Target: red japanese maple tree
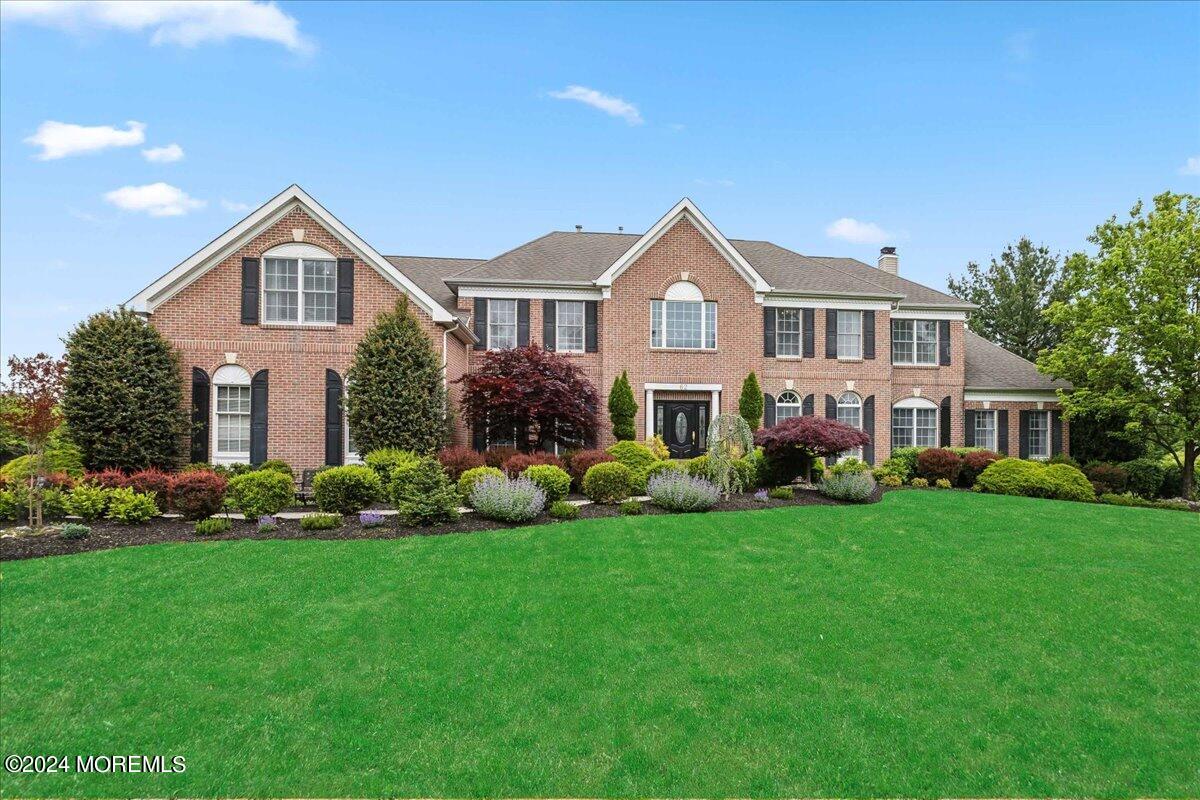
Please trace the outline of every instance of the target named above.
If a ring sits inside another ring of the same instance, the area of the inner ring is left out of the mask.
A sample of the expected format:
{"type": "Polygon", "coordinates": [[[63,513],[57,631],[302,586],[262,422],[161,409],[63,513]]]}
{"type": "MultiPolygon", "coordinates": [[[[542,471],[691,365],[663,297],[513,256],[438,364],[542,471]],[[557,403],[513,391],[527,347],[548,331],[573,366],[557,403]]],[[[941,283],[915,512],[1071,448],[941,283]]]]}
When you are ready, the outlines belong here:
{"type": "Polygon", "coordinates": [[[807,480],[811,479],[812,458],[834,456],[844,451],[862,447],[872,440],[865,432],[829,418],[812,416],[801,416],[785,419],[772,427],[761,429],[754,434],[755,445],[762,447],[778,482],[789,482],[802,472],[807,480]]]}
{"type": "Polygon", "coordinates": [[[65,360],[53,358],[44,353],[28,358],[11,357],[8,362],[10,379],[7,390],[15,401],[2,412],[3,422],[26,441],[33,463],[29,485],[29,526],[36,528],[42,524],[42,491],[46,476],[45,453],[49,438],[61,423],[58,412],[58,405],[62,396],[66,365],[65,360]]]}
{"type": "Polygon", "coordinates": [[[583,447],[594,440],[597,432],[599,399],[596,389],[570,359],[535,345],[488,352],[479,368],[458,380],[463,385],[462,412],[474,430],[485,427],[492,441],[514,440],[519,451],[530,452],[554,443],[566,449],[583,447]]]}

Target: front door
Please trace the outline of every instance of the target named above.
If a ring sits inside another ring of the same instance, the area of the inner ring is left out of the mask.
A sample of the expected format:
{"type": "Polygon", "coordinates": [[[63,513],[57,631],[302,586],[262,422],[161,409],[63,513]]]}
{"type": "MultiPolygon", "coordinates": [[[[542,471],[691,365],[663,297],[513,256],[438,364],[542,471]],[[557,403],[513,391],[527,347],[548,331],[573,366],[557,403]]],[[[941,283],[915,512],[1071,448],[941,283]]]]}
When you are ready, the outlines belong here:
{"type": "Polygon", "coordinates": [[[657,403],[656,415],[662,420],[662,434],[672,458],[691,458],[701,455],[705,449],[706,428],[708,421],[708,403],[700,401],[665,401],[657,403]]]}

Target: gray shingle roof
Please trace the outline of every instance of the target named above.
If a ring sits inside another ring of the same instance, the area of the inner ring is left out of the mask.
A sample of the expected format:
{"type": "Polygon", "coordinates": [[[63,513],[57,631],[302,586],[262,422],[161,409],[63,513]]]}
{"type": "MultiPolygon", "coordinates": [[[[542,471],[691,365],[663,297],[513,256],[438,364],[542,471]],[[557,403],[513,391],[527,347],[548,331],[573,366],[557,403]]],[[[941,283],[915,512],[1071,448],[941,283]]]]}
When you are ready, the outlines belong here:
{"type": "Polygon", "coordinates": [[[454,274],[485,262],[481,259],[449,258],[408,256],[384,256],[388,261],[444,307],[458,315],[456,296],[445,283],[445,279],[454,274]]]}
{"type": "Polygon", "coordinates": [[[965,337],[965,384],[968,389],[1005,389],[1052,390],[1070,388],[1070,384],[1060,380],[1053,380],[1040,372],[1033,363],[995,344],[967,329],[965,337]]]}

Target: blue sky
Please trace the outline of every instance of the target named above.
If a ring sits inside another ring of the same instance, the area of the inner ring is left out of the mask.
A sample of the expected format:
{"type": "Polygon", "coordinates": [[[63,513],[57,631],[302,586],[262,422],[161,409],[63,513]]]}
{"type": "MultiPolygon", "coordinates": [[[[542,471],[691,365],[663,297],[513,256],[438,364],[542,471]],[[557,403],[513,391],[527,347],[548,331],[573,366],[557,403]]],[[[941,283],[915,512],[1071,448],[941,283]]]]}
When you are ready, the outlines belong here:
{"type": "Polygon", "coordinates": [[[881,243],[899,247],[902,274],[939,288],[969,260],[984,260],[1024,234],[1061,252],[1083,248],[1094,224],[1164,190],[1200,191],[1200,4],[518,5],[247,3],[232,7],[162,4],[152,14],[123,4],[57,7],[51,12],[6,5],[0,36],[0,354],[61,351],[60,338],[89,313],[119,303],[229,227],[247,210],[296,181],[383,253],[488,257],[553,229],[644,230],[682,196],[691,196],[728,237],[768,239],[803,253],[849,255],[873,263],[881,243]]]}

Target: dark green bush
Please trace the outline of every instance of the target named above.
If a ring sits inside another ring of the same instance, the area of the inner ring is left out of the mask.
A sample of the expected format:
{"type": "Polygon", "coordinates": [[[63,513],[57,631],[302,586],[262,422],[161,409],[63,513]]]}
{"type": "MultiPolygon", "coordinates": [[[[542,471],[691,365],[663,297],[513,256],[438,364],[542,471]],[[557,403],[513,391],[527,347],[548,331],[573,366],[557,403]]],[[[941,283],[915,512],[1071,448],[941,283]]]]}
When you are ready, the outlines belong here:
{"type": "Polygon", "coordinates": [[[286,461],[279,459],[268,459],[259,464],[256,469],[260,471],[267,470],[271,470],[279,472],[286,475],[294,482],[295,478],[294,472],[290,466],[286,461]]]}
{"type": "Polygon", "coordinates": [[[411,466],[420,459],[413,451],[396,448],[382,448],[368,453],[363,459],[366,466],[374,470],[385,484],[391,479],[393,471],[398,467],[405,466],[411,466]]]}
{"type": "Polygon", "coordinates": [[[585,496],[597,503],[614,503],[630,497],[635,478],[631,468],[616,461],[595,464],[589,468],[584,476],[582,488],[585,496]]]}
{"type": "Polygon", "coordinates": [[[620,503],[620,510],[623,515],[631,516],[634,515],[641,515],[643,512],[643,507],[641,502],[636,500],[628,500],[620,503]]]}
{"type": "Polygon", "coordinates": [[[626,372],[622,371],[622,376],[616,377],[608,398],[608,410],[614,436],[618,441],[630,441],[636,439],[636,428],[635,421],[638,409],[626,372]]]}
{"type": "Polygon", "coordinates": [[[1150,458],[1140,458],[1121,464],[1128,476],[1127,486],[1128,490],[1142,497],[1151,498],[1157,497],[1162,485],[1166,473],[1162,464],[1157,460],[1150,458]]]}
{"type": "Polygon", "coordinates": [[[274,515],[294,502],[294,483],[286,474],[273,470],[248,472],[234,477],[228,481],[228,493],[234,507],[243,513],[248,520],[255,520],[262,515],[274,515]]]}
{"type": "Polygon", "coordinates": [[[201,536],[216,535],[225,533],[231,531],[232,523],[227,517],[210,517],[195,522],[194,527],[194,535],[201,536]]]}
{"type": "Polygon", "coordinates": [[[649,447],[635,441],[620,441],[608,448],[606,452],[614,458],[617,463],[623,464],[630,469],[633,477],[632,491],[644,493],[647,479],[647,470],[660,461],[649,447]]]}
{"type": "Polygon", "coordinates": [[[549,515],[554,519],[565,520],[572,520],[577,519],[580,515],[579,507],[569,502],[560,500],[551,504],[548,510],[549,515]]]}
{"type": "Polygon", "coordinates": [[[390,499],[405,524],[426,526],[458,519],[459,494],[450,482],[440,462],[434,457],[423,457],[412,467],[397,469],[393,475],[402,474],[402,480],[393,479],[388,488],[390,499]]]}
{"type": "Polygon", "coordinates": [[[548,502],[554,502],[565,498],[569,493],[571,482],[571,477],[564,469],[550,464],[534,465],[525,469],[521,476],[528,478],[544,491],[548,502]]]}
{"type": "Polygon", "coordinates": [[[344,515],[356,513],[380,498],[383,492],[383,484],[376,471],[366,466],[355,465],[333,467],[317,474],[313,480],[313,496],[320,511],[331,512],[344,515]]]}
{"type": "Polygon", "coordinates": [[[780,500],[792,500],[794,497],[794,489],[790,486],[777,486],[768,489],[768,498],[780,500]]]}
{"type": "Polygon", "coordinates": [[[64,524],[61,528],[59,534],[61,538],[69,540],[77,540],[87,538],[90,534],[91,530],[89,526],[78,523],[69,522],[64,524]]]}
{"type": "Polygon", "coordinates": [[[341,527],[343,520],[342,516],[338,514],[326,513],[321,513],[317,514],[310,514],[301,518],[299,522],[301,529],[305,531],[330,530],[341,527]]]}

